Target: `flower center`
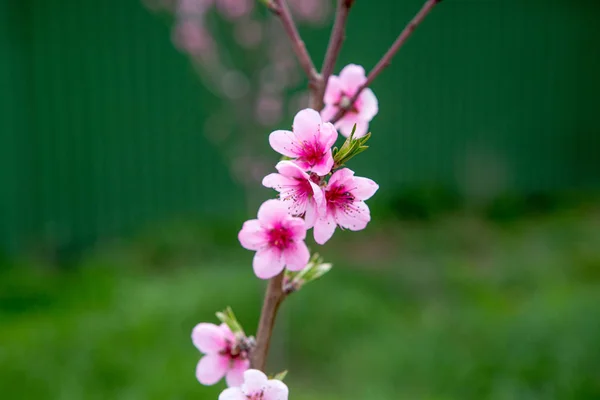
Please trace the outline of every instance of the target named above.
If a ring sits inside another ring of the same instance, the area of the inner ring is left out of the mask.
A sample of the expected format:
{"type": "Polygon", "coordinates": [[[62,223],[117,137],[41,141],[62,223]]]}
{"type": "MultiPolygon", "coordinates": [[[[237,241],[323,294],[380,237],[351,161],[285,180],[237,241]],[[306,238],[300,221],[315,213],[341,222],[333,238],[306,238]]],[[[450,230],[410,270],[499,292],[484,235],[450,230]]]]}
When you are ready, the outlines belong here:
{"type": "Polygon", "coordinates": [[[337,208],[345,208],[354,203],[355,197],[348,191],[346,189],[344,185],[339,185],[332,188],[326,191],[325,195],[327,202],[328,207],[337,208]]]}
{"type": "Polygon", "coordinates": [[[271,247],[275,247],[281,250],[287,248],[292,240],[292,236],[290,231],[287,228],[280,226],[272,228],[268,233],[269,239],[269,244],[271,247]]]}
{"type": "Polygon", "coordinates": [[[264,395],[263,391],[261,390],[260,392],[256,392],[251,394],[246,395],[246,398],[249,400],[262,400],[264,395]]]}
{"type": "Polygon", "coordinates": [[[358,110],[356,102],[353,105],[351,102],[351,97],[344,93],[341,97],[337,105],[339,107],[345,110],[350,113],[358,113],[358,110]]]}
{"type": "Polygon", "coordinates": [[[316,165],[323,157],[325,150],[321,147],[319,143],[315,142],[304,142],[302,148],[302,156],[298,158],[312,166],[316,165]]]}

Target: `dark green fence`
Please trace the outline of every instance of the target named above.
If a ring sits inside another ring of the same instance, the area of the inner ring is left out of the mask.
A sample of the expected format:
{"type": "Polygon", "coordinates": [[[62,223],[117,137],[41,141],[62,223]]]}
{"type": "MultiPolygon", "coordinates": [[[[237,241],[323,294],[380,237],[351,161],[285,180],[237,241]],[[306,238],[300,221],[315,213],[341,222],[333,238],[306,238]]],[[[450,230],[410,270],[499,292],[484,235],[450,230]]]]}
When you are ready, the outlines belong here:
{"type": "MultiPolygon", "coordinates": [[[[230,176],[225,157],[203,136],[203,125],[216,100],[201,87],[185,57],[172,48],[168,24],[162,19],[148,13],[137,0],[5,0],[0,3],[1,162],[0,243],[9,250],[41,243],[61,245],[114,235],[144,223],[187,214],[223,216],[244,206],[242,191],[230,176]]],[[[600,2],[578,0],[446,0],[436,9],[373,88],[380,100],[380,114],[372,125],[372,148],[354,164],[381,184],[381,197],[409,185],[445,184],[471,196],[489,196],[508,191],[584,189],[600,187],[600,131],[598,122],[600,2]]],[[[340,66],[351,61],[371,67],[420,5],[421,0],[356,1],[340,66]]],[[[319,64],[327,31],[305,31],[307,42],[319,64]]]]}

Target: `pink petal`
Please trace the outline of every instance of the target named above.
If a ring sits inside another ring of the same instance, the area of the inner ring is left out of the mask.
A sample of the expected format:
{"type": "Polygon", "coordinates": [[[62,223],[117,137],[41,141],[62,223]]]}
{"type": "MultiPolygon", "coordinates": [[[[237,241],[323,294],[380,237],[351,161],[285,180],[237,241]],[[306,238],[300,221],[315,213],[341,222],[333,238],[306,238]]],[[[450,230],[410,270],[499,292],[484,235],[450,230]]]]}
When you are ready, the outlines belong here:
{"type": "Polygon", "coordinates": [[[311,180],[310,184],[312,189],[312,195],[314,202],[317,206],[320,206],[324,204],[325,200],[322,188],[313,182],[311,180]]]}
{"type": "Polygon", "coordinates": [[[312,109],[308,108],[298,112],[295,117],[293,123],[293,131],[294,133],[300,141],[313,141],[315,137],[319,130],[319,127],[322,122],[321,118],[318,112],[312,109]]]}
{"type": "Polygon", "coordinates": [[[348,181],[352,180],[354,176],[354,171],[348,168],[344,168],[339,170],[338,170],[333,174],[329,180],[327,187],[330,188],[341,185],[350,184],[348,181]]]}
{"type": "Polygon", "coordinates": [[[233,361],[233,365],[229,370],[226,375],[226,382],[229,387],[234,387],[241,386],[244,382],[244,372],[249,369],[250,364],[249,360],[237,359],[233,361]]]}
{"type": "Polygon", "coordinates": [[[267,200],[259,207],[258,214],[258,219],[263,227],[273,225],[271,224],[277,223],[284,219],[288,214],[286,205],[282,202],[278,200],[267,200]]]}
{"type": "Polygon", "coordinates": [[[367,122],[372,120],[374,116],[378,113],[378,101],[373,92],[370,88],[365,88],[361,93],[357,102],[361,103],[360,104],[359,111],[359,118],[362,120],[367,122]]]}
{"type": "MultiPolygon", "coordinates": [[[[335,125],[342,135],[348,138],[352,132],[354,125],[362,122],[358,119],[357,114],[347,113],[338,121],[335,125]]],[[[356,138],[356,131],[354,136],[356,138]]],[[[358,126],[357,129],[358,131],[358,126]]]]}
{"type": "Polygon", "coordinates": [[[245,222],[241,230],[238,235],[238,238],[242,246],[243,247],[249,250],[257,250],[262,247],[267,243],[267,238],[264,229],[258,220],[254,219],[245,222]]]}
{"type": "Polygon", "coordinates": [[[280,191],[285,188],[287,188],[291,186],[295,186],[296,184],[295,180],[281,174],[271,173],[263,178],[262,185],[268,188],[272,188],[278,191],[280,191]]]}
{"type": "Polygon", "coordinates": [[[339,108],[333,105],[325,105],[325,106],[321,112],[321,117],[323,122],[327,122],[332,120],[337,113],[339,109],[339,108]]]}
{"type": "Polygon", "coordinates": [[[310,254],[308,249],[304,241],[297,241],[291,243],[284,251],[284,256],[287,269],[293,271],[297,271],[301,270],[305,268],[310,258],[310,254]]]}
{"type": "Polygon", "coordinates": [[[364,68],[361,66],[353,64],[350,64],[345,67],[341,71],[339,76],[347,95],[354,95],[359,87],[366,82],[366,77],[364,68]]]}
{"type": "Polygon", "coordinates": [[[333,124],[329,123],[324,123],[321,125],[319,141],[323,146],[325,148],[329,148],[333,146],[337,139],[338,133],[333,124]]]}
{"type": "Polygon", "coordinates": [[[285,221],[285,227],[289,230],[294,240],[304,240],[306,236],[306,229],[305,222],[302,218],[292,217],[285,221]]]}
{"type": "Polygon", "coordinates": [[[219,326],[224,336],[225,340],[227,340],[232,343],[235,342],[236,338],[235,336],[229,327],[226,323],[223,323],[219,325],[219,326]]]}
{"type": "Polygon", "coordinates": [[[324,96],[324,104],[334,104],[338,103],[342,94],[343,90],[343,85],[339,77],[333,75],[329,77],[328,82],[324,96]]]}
{"type": "Polygon", "coordinates": [[[229,388],[224,390],[219,396],[218,400],[247,400],[246,396],[239,387],[234,387],[236,388],[229,388]]]}
{"type": "Polygon", "coordinates": [[[318,211],[317,204],[321,203],[317,203],[313,200],[307,202],[305,216],[304,218],[305,222],[306,229],[310,229],[310,228],[314,227],[316,220],[318,216],[318,211]]]}
{"type": "Polygon", "coordinates": [[[330,173],[332,169],[334,164],[334,160],[333,158],[331,148],[326,153],[316,164],[311,167],[311,171],[315,173],[320,176],[324,176],[330,173]]]}
{"type": "Polygon", "coordinates": [[[280,161],[276,166],[276,168],[281,175],[292,178],[299,179],[309,179],[309,175],[301,168],[295,163],[291,161],[280,161]]]}
{"type": "Polygon", "coordinates": [[[285,204],[289,214],[293,216],[300,216],[305,213],[308,202],[308,198],[296,198],[298,192],[294,189],[288,189],[280,192],[280,200],[285,204]]]}
{"type": "Polygon", "coordinates": [[[222,331],[217,325],[209,323],[200,323],[194,327],[192,334],[192,341],[196,348],[203,353],[208,354],[214,354],[219,352],[226,347],[226,343],[225,336],[222,331]]]}
{"type": "Polygon", "coordinates": [[[289,131],[282,130],[278,130],[271,133],[269,137],[269,142],[272,148],[277,152],[285,156],[292,157],[297,157],[299,144],[298,140],[293,132],[289,131]]]}
{"type": "Polygon", "coordinates": [[[315,224],[314,229],[314,238],[317,243],[322,245],[328,241],[332,237],[334,232],[336,228],[336,223],[332,215],[328,212],[326,216],[322,216],[318,218],[315,224]]]}
{"type": "Polygon", "coordinates": [[[359,201],[344,208],[337,208],[335,214],[335,220],[340,227],[354,231],[361,230],[365,228],[370,220],[370,211],[366,203],[359,201]]]}
{"type": "Polygon", "coordinates": [[[284,264],[284,258],[281,251],[278,248],[269,247],[258,250],[253,259],[253,269],[257,277],[261,279],[269,279],[277,275],[283,270],[284,264]]]}
{"type": "Polygon", "coordinates": [[[201,384],[209,386],[214,384],[223,378],[228,368],[229,362],[229,358],[216,354],[210,354],[212,355],[207,355],[202,358],[197,365],[196,372],[196,377],[201,384]]]}
{"type": "Polygon", "coordinates": [[[355,198],[359,200],[366,200],[373,196],[379,187],[373,180],[367,178],[361,177],[354,177],[352,181],[353,189],[349,190],[355,198]]]}
{"type": "Polygon", "coordinates": [[[289,392],[288,388],[283,382],[273,379],[275,380],[269,380],[267,388],[264,391],[264,395],[263,400],[288,400],[289,392]]]}
{"type": "Polygon", "coordinates": [[[268,383],[268,379],[266,375],[262,372],[254,369],[250,369],[244,372],[244,383],[242,386],[242,391],[247,395],[251,395],[262,390],[267,387],[268,383]]]}

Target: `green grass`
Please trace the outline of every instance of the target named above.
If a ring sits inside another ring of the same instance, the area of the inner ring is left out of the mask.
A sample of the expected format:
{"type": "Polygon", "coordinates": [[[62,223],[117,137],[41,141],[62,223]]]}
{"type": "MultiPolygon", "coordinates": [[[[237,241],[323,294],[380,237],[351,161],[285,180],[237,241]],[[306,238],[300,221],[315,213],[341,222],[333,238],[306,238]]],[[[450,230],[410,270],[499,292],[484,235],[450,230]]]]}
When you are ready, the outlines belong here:
{"type": "MultiPolygon", "coordinates": [[[[294,295],[284,304],[270,362],[272,372],[289,368],[287,382],[295,400],[408,399],[600,399],[600,214],[594,210],[564,213],[498,225],[467,216],[455,216],[431,223],[387,223],[360,233],[343,232],[322,253],[336,265],[330,274],[294,295]]],[[[252,254],[229,246],[235,242],[235,233],[226,241],[180,229],[99,250],[83,258],[77,268],[67,271],[44,267],[7,269],[0,276],[0,393],[6,399],[216,399],[223,386],[204,388],[194,380],[194,368],[199,356],[188,338],[192,328],[199,321],[214,321],[214,312],[231,305],[249,332],[254,330],[261,302],[262,286],[253,276],[249,266],[252,254]]]]}

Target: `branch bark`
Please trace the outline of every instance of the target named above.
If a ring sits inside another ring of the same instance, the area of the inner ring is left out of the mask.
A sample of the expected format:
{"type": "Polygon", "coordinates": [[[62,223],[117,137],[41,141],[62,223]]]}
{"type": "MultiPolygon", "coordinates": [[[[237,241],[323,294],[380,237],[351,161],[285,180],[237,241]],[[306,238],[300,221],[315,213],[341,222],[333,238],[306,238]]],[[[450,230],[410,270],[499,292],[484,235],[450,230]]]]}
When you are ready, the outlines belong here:
{"type": "Polygon", "coordinates": [[[263,371],[265,370],[266,361],[270,345],[273,330],[277,313],[280,306],[286,296],[283,290],[283,281],[284,273],[283,270],[280,274],[270,280],[268,284],[264,300],[259,323],[257,332],[256,345],[251,354],[251,367],[263,371]]]}
{"type": "Polygon", "coordinates": [[[279,17],[286,32],[291,41],[292,47],[299,61],[301,66],[309,80],[309,87],[317,89],[321,83],[321,79],[320,75],[317,71],[303,41],[300,36],[296,25],[291,15],[291,13],[286,0],[272,0],[270,8],[273,13],[279,17]]]}
{"type": "MultiPolygon", "coordinates": [[[[381,73],[386,67],[390,65],[392,59],[418,26],[436,5],[443,0],[427,0],[421,9],[409,23],[405,27],[393,44],[376,65],[369,73],[365,82],[356,92],[349,102],[352,106],[358,98],[361,92],[371,84],[381,73]]],[[[348,109],[341,108],[330,122],[334,123],[341,119],[346,113],[348,109]]]]}
{"type": "Polygon", "coordinates": [[[333,72],[336,62],[338,58],[344,41],[347,21],[350,9],[355,1],[353,0],[337,0],[337,6],[336,17],[321,71],[322,79],[323,84],[319,93],[321,100],[318,109],[321,109],[323,105],[322,101],[326,88],[327,83],[329,78],[333,72]]]}

